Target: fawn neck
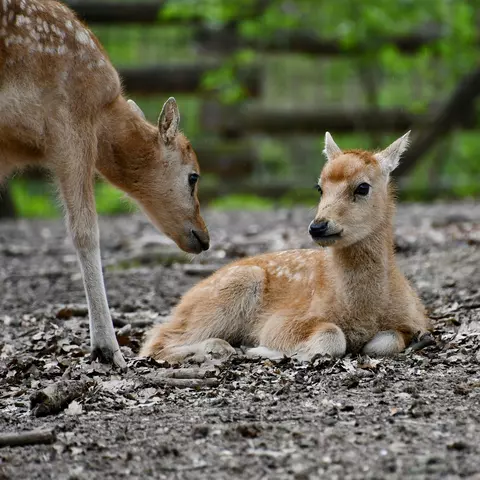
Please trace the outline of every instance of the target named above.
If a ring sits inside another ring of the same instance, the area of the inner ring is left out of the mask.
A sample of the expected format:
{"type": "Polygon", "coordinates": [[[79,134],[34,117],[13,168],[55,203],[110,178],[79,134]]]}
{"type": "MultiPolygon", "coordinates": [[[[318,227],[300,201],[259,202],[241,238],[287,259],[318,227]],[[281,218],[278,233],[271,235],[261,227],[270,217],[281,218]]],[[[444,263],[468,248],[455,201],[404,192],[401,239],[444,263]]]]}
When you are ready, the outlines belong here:
{"type": "Polygon", "coordinates": [[[389,277],[395,264],[393,234],[393,222],[394,208],[393,199],[389,196],[384,215],[375,231],[360,241],[350,246],[342,248],[332,248],[331,257],[333,265],[333,275],[336,288],[336,296],[348,310],[363,311],[368,312],[377,307],[379,303],[388,299],[389,283],[389,277]]]}

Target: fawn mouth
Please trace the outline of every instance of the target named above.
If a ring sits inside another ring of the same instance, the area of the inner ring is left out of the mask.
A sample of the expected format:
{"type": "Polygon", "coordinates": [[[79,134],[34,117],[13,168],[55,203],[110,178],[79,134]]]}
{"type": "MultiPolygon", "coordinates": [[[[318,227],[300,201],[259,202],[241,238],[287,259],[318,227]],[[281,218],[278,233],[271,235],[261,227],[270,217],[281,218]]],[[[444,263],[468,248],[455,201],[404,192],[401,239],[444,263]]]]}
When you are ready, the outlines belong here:
{"type": "Polygon", "coordinates": [[[334,243],[341,238],[343,230],[340,231],[335,233],[327,234],[321,236],[313,237],[312,238],[316,243],[322,246],[325,246],[330,245],[334,243]]]}

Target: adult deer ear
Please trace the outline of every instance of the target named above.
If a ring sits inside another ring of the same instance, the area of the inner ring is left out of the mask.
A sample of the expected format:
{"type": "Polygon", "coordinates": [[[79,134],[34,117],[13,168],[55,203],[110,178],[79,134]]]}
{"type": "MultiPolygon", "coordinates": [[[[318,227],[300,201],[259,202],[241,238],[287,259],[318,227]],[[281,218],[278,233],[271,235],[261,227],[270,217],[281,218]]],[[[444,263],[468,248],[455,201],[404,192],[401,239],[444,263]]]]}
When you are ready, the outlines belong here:
{"type": "Polygon", "coordinates": [[[145,115],[141,109],[133,100],[129,99],[127,102],[131,109],[136,113],[143,119],[145,120],[146,119],[145,115]]]}
{"type": "Polygon", "coordinates": [[[375,154],[375,157],[378,161],[381,167],[384,174],[388,175],[398,166],[401,156],[407,148],[409,144],[409,139],[410,131],[395,141],[389,146],[381,152],[375,154]]]}
{"type": "Polygon", "coordinates": [[[178,107],[176,101],[172,96],[165,102],[158,120],[158,125],[160,136],[164,143],[168,145],[173,141],[178,132],[180,120],[180,116],[178,107]]]}
{"type": "Polygon", "coordinates": [[[329,132],[326,132],[325,137],[325,144],[324,153],[328,161],[329,161],[342,154],[341,150],[335,142],[329,132]]]}

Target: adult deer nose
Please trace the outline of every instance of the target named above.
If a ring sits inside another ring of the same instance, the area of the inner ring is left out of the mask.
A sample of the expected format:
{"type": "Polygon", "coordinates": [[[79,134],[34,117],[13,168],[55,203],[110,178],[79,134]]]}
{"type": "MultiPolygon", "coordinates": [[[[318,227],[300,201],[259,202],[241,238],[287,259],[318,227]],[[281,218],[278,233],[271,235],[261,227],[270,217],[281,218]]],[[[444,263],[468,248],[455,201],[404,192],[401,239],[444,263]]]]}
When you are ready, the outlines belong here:
{"type": "Polygon", "coordinates": [[[314,221],[310,224],[309,229],[309,234],[314,238],[316,238],[321,237],[325,235],[327,231],[329,226],[329,222],[328,221],[324,221],[316,222],[314,221]]]}
{"type": "Polygon", "coordinates": [[[194,236],[200,245],[203,251],[205,251],[209,249],[209,245],[210,241],[209,239],[209,235],[207,232],[199,230],[191,230],[192,235],[194,236]]]}

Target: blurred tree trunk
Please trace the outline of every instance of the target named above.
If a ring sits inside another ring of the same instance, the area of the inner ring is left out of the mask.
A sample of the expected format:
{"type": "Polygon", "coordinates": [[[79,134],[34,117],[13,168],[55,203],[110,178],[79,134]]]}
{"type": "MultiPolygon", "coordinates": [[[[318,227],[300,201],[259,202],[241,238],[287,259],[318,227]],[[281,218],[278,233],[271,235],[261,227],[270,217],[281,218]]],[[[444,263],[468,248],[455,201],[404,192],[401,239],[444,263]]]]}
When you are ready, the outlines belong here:
{"type": "Polygon", "coordinates": [[[431,125],[412,140],[412,144],[403,157],[398,168],[393,172],[396,177],[402,176],[410,172],[422,157],[430,151],[434,145],[444,139],[446,135],[470,118],[472,114],[472,107],[477,96],[480,95],[480,68],[463,77],[449,99],[446,103],[439,111],[431,125]]]}
{"type": "Polygon", "coordinates": [[[10,190],[7,183],[7,185],[3,186],[0,192],[0,219],[11,218],[15,218],[15,209],[12,197],[11,196],[10,190]]]}
{"type": "MultiPolygon", "coordinates": [[[[379,97],[380,83],[382,72],[381,68],[376,60],[377,59],[367,58],[358,60],[357,72],[360,84],[362,87],[364,92],[366,103],[373,115],[378,115],[381,110],[379,97]]],[[[373,131],[369,134],[370,140],[369,148],[377,148],[382,142],[382,133],[380,132],[373,131]]]]}

